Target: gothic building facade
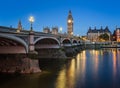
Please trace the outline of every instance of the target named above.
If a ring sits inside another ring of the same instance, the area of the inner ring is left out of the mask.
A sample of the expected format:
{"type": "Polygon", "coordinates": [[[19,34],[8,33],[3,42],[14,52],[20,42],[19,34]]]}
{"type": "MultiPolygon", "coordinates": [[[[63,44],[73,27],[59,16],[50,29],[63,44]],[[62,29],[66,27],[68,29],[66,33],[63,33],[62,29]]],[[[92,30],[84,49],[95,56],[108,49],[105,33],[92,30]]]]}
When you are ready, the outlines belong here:
{"type": "Polygon", "coordinates": [[[58,27],[52,27],[52,29],[51,31],[49,27],[45,27],[44,29],[43,27],[43,32],[45,33],[56,34],[57,36],[58,32],[58,27]]]}
{"type": "Polygon", "coordinates": [[[87,39],[91,41],[96,42],[100,40],[99,37],[101,35],[107,33],[109,37],[109,41],[110,39],[111,33],[108,27],[106,26],[103,30],[102,26],[100,29],[96,29],[96,27],[93,29],[91,29],[91,26],[88,30],[87,35],[87,39]]]}
{"type": "Polygon", "coordinates": [[[120,28],[116,28],[114,31],[113,36],[113,41],[115,41],[120,42],[120,28]]]}

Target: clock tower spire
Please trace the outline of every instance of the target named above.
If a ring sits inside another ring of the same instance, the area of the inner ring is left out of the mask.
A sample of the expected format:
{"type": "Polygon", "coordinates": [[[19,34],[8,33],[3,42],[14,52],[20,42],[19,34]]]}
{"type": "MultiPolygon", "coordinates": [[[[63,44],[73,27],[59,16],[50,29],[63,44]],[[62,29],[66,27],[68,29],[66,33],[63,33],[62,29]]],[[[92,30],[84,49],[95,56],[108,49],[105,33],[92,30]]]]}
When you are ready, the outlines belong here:
{"type": "Polygon", "coordinates": [[[19,20],[18,25],[17,31],[18,33],[21,32],[22,28],[21,20],[19,20]]]}
{"type": "Polygon", "coordinates": [[[67,27],[68,35],[71,35],[69,36],[73,35],[73,20],[72,13],[73,12],[69,11],[67,22],[67,27]]]}

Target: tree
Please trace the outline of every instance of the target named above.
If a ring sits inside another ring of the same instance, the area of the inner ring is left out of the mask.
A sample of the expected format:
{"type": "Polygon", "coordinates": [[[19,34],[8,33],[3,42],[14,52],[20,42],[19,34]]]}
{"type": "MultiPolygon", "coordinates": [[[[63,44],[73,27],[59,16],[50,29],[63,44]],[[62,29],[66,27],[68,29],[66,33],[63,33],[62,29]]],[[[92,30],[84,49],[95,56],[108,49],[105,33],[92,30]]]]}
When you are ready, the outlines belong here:
{"type": "Polygon", "coordinates": [[[106,41],[109,40],[109,35],[106,33],[102,34],[99,36],[99,39],[102,39],[106,41]]]}

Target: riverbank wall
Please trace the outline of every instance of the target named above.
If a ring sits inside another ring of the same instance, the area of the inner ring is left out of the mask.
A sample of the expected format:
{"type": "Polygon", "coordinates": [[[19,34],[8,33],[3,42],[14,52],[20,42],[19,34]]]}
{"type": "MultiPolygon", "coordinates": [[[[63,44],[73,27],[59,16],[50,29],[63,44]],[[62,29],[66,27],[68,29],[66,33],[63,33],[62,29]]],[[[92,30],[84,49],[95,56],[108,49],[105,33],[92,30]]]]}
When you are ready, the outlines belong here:
{"type": "Polygon", "coordinates": [[[26,55],[18,54],[20,55],[16,54],[9,54],[5,55],[3,54],[1,55],[0,56],[0,72],[3,73],[23,73],[21,74],[34,73],[41,72],[40,67],[39,69],[39,64],[38,60],[28,58],[26,55]]]}

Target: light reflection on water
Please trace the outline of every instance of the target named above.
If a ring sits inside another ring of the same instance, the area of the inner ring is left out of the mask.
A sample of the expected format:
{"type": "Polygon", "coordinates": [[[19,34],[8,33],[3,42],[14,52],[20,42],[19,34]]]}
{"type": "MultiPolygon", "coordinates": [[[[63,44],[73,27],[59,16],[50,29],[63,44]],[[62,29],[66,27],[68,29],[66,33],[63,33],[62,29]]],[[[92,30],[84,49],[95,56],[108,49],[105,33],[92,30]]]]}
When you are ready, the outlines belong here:
{"type": "MultiPolygon", "coordinates": [[[[45,65],[47,69],[43,69],[45,72],[35,75],[36,74],[31,75],[17,76],[17,79],[16,77],[6,81],[1,84],[0,84],[0,88],[6,88],[11,87],[12,84],[12,88],[120,88],[120,66],[120,50],[116,49],[104,49],[102,50],[85,50],[80,53],[74,58],[64,63],[57,62],[55,61],[49,62],[49,64],[48,65],[47,61],[45,65]],[[16,85],[13,85],[14,84],[16,85]]],[[[0,79],[0,83],[1,82],[3,79],[0,79]]]]}
{"type": "Polygon", "coordinates": [[[75,82],[75,59],[72,59],[71,62],[70,62],[59,72],[56,82],[56,88],[74,88],[75,82]],[[67,70],[66,71],[66,69],[67,69],[67,70]]]}
{"type": "Polygon", "coordinates": [[[58,79],[62,79],[61,80],[61,81],[59,80],[56,81],[56,88],[82,88],[80,87],[87,88],[91,88],[89,87],[98,88],[103,88],[110,87],[108,88],[120,87],[119,83],[120,81],[119,66],[120,68],[120,50],[116,49],[110,49],[106,50],[86,50],[81,53],[77,55],[76,59],[72,59],[70,63],[69,64],[69,68],[64,68],[62,74],[60,72],[58,78],[58,79]],[[62,75],[63,73],[65,75],[62,75]],[[62,81],[63,79],[65,80],[63,81],[62,81]],[[62,86],[63,85],[65,86],[62,86]]]}

